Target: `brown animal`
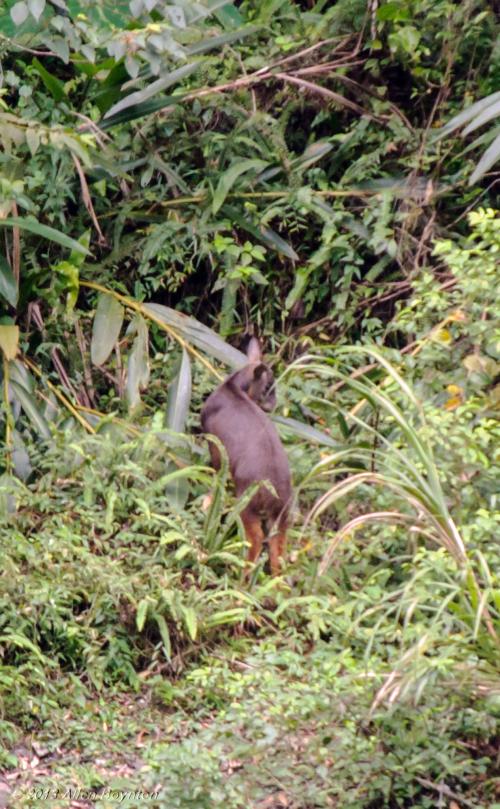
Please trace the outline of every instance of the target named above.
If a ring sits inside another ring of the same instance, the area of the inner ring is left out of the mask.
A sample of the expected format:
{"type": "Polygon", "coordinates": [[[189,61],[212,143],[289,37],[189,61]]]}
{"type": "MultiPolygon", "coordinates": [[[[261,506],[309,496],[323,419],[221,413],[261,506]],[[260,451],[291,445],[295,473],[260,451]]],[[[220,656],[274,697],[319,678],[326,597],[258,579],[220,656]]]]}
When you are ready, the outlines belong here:
{"type": "MultiPolygon", "coordinates": [[[[241,514],[246,536],[250,546],[248,560],[253,563],[260,555],[265,535],[264,525],[269,536],[269,556],[272,575],[278,575],[280,568],[280,561],[285,549],[287,525],[291,499],[291,482],[288,460],[275,427],[263,411],[272,411],[276,402],[274,377],[270,369],[262,362],[259,341],[252,337],[247,349],[248,365],[229,376],[207,399],[202,409],[201,420],[203,431],[219,438],[226,450],[237,496],[241,496],[250,485],[262,481],[270,481],[276,492],[277,497],[265,486],[260,487],[241,514]]],[[[213,442],[209,443],[211,461],[215,469],[219,469],[221,463],[220,452],[213,442]]]]}

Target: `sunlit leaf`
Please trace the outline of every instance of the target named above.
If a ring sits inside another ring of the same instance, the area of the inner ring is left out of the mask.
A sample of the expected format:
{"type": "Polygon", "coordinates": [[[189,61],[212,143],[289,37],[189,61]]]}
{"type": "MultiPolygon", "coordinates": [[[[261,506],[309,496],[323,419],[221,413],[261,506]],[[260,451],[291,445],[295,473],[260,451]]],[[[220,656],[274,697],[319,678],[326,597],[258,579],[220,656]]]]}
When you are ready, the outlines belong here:
{"type": "Polygon", "coordinates": [[[10,10],[10,14],[13,21],[16,25],[21,25],[27,18],[29,14],[29,10],[26,2],[22,0],[13,5],[10,10]]]}
{"type": "Polygon", "coordinates": [[[481,158],[474,171],[469,179],[469,185],[473,184],[483,177],[486,172],[500,159],[500,135],[498,135],[490,146],[485,152],[481,158]]]}
{"type": "Polygon", "coordinates": [[[183,432],[190,406],[192,381],[191,376],[191,367],[188,352],[183,347],[182,356],[179,372],[171,384],[169,392],[167,410],[167,425],[169,429],[178,432],[183,432]]]}
{"type": "Polygon", "coordinates": [[[15,359],[18,350],[19,338],[19,327],[16,325],[6,325],[0,324],[0,348],[7,361],[15,359]]]}
{"type": "Polygon", "coordinates": [[[140,392],[145,389],[148,383],[150,370],[149,365],[148,334],[148,330],[144,319],[137,315],[134,322],[137,331],[137,335],[135,339],[129,356],[127,370],[127,383],[126,387],[128,404],[131,409],[135,408],[140,402],[140,392]]]}

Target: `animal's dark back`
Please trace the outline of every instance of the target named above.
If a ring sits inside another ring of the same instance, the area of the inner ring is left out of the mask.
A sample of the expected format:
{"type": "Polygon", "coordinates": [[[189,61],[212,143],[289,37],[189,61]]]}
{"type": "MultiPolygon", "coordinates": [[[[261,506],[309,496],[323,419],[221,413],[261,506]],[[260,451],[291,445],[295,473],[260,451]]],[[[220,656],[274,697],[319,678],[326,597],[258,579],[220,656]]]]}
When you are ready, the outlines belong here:
{"type": "Polygon", "coordinates": [[[275,427],[268,417],[248,394],[247,389],[261,400],[266,395],[274,400],[274,379],[269,369],[263,363],[256,375],[254,366],[248,366],[230,377],[209,396],[203,407],[201,417],[203,431],[218,437],[226,449],[238,497],[253,483],[267,479],[276,490],[278,498],[272,496],[269,490],[262,487],[251,501],[254,510],[265,510],[274,518],[281,512],[288,511],[291,495],[291,484],[288,460],[275,427]]]}

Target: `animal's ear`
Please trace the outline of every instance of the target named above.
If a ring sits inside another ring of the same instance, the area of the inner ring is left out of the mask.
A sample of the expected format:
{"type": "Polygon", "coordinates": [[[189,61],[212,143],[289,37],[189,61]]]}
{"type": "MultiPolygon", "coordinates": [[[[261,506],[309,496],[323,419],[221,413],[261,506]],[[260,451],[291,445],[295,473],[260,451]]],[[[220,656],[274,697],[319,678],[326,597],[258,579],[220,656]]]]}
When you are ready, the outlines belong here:
{"type": "Polygon", "coordinates": [[[263,373],[267,370],[267,366],[264,363],[260,363],[254,370],[254,380],[257,381],[262,377],[263,373]]]}
{"type": "Polygon", "coordinates": [[[247,348],[247,356],[249,363],[254,364],[261,362],[261,350],[259,342],[257,338],[252,337],[249,342],[247,348]]]}

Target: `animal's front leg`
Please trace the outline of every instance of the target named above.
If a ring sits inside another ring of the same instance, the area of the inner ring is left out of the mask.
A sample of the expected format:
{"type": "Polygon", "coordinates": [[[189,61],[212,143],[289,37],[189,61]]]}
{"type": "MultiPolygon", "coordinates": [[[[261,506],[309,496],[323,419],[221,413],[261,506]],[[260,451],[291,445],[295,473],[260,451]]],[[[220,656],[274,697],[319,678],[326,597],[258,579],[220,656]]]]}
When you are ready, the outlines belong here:
{"type": "Polygon", "coordinates": [[[255,563],[261,553],[264,537],[261,521],[260,517],[251,512],[243,512],[241,516],[245,531],[246,537],[250,546],[248,554],[248,563],[255,563]]]}
{"type": "Polygon", "coordinates": [[[286,544],[286,527],[281,527],[278,531],[269,538],[269,550],[270,566],[272,575],[276,576],[280,574],[281,566],[281,561],[284,555],[286,544]]]}

